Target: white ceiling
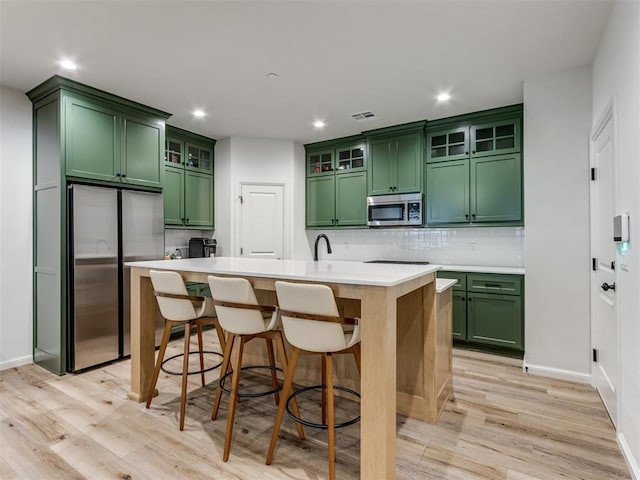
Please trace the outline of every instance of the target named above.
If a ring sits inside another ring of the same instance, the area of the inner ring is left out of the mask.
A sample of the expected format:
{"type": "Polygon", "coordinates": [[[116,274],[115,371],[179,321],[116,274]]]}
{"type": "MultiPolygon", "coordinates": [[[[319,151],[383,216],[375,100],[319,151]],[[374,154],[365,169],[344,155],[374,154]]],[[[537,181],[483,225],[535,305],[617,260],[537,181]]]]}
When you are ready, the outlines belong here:
{"type": "Polygon", "coordinates": [[[213,137],[244,136],[289,139],[304,143],[343,136],[395,124],[441,117],[522,102],[522,80],[553,71],[591,64],[613,0],[534,0],[312,1],[91,1],[0,1],[0,85],[27,91],[56,73],[174,114],[167,123],[213,137]],[[77,72],[63,71],[56,62],[66,55],[81,65],[77,72]],[[448,105],[437,105],[433,97],[441,89],[449,89],[454,97],[448,105]],[[379,118],[356,123],[352,113],[371,110],[379,118]],[[196,106],[208,112],[204,119],[196,120],[190,114],[196,106]],[[326,121],[327,127],[319,132],[310,125],[318,118],[326,121]],[[280,75],[275,81],[265,77],[270,71],[280,75]]]}

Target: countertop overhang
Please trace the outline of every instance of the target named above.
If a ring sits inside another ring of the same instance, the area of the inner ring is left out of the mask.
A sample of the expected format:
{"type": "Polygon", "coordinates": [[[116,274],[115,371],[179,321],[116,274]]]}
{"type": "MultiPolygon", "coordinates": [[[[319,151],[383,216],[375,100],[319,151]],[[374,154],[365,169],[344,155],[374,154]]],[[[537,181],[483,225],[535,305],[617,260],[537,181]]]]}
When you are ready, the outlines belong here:
{"type": "Polygon", "coordinates": [[[127,266],[162,270],[167,269],[189,272],[247,276],[332,283],[392,287],[437,271],[441,269],[441,265],[413,265],[369,264],[361,262],[320,260],[322,261],[259,259],[239,257],[211,257],[207,258],[192,258],[176,260],[162,260],[127,262],[127,266]]]}

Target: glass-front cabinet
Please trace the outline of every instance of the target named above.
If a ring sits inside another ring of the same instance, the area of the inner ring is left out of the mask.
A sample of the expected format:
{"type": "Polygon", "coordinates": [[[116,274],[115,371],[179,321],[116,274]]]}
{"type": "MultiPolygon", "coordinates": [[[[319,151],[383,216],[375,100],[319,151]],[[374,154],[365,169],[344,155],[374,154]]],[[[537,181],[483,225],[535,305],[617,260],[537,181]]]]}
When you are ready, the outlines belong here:
{"type": "Polygon", "coordinates": [[[331,148],[330,150],[309,152],[307,155],[307,176],[330,175],[334,172],[333,160],[334,156],[334,152],[331,148]]]}
{"type": "Polygon", "coordinates": [[[164,219],[166,228],[177,228],[212,229],[214,225],[213,184],[213,156],[215,140],[200,135],[167,125],[167,132],[165,145],[164,219]]]}

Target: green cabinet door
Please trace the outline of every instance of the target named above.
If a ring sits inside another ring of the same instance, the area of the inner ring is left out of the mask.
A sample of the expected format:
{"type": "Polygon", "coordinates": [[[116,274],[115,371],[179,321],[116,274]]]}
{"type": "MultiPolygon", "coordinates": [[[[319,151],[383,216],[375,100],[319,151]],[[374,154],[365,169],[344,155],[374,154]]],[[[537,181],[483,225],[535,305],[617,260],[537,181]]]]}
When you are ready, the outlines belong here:
{"type": "Polygon", "coordinates": [[[422,132],[417,132],[396,137],[394,142],[395,148],[395,176],[395,180],[393,184],[394,192],[399,193],[413,193],[422,191],[421,184],[422,174],[422,132]]]}
{"type": "Polygon", "coordinates": [[[316,150],[309,150],[306,157],[307,161],[306,176],[311,177],[311,176],[334,175],[334,151],[331,147],[326,149],[316,150]]]}
{"type": "Polygon", "coordinates": [[[119,114],[114,110],[101,104],[91,103],[72,97],[66,97],[64,115],[64,148],[66,160],[66,175],[91,179],[107,181],[118,181],[120,173],[120,135],[119,114]]]}
{"type": "Polygon", "coordinates": [[[474,293],[468,293],[467,328],[467,339],[474,342],[500,346],[522,350],[524,346],[523,341],[522,300],[521,296],[509,295],[474,293]]]}
{"type": "Polygon", "coordinates": [[[518,117],[509,119],[471,126],[470,133],[471,157],[475,157],[521,152],[521,119],[518,117]]]}
{"type": "Polygon", "coordinates": [[[351,226],[366,225],[367,220],[366,215],[366,199],[367,195],[366,176],[365,172],[335,175],[335,226],[351,226]]]}
{"type": "Polygon", "coordinates": [[[368,166],[369,182],[369,194],[373,195],[393,193],[392,159],[391,156],[392,141],[387,138],[383,139],[378,139],[370,140],[369,145],[369,162],[368,166]]]}
{"type": "Polygon", "coordinates": [[[165,173],[163,194],[164,202],[164,221],[165,225],[173,225],[182,226],[184,217],[184,169],[177,167],[165,166],[165,173]]]}
{"type": "Polygon", "coordinates": [[[522,191],[521,158],[519,153],[514,154],[501,155],[471,159],[470,173],[471,177],[470,205],[471,215],[471,221],[475,223],[482,222],[493,222],[520,221],[522,217],[522,191]]]}
{"type": "Polygon", "coordinates": [[[469,160],[426,164],[426,201],[427,223],[432,224],[463,223],[469,223],[469,160]]]}
{"type": "Polygon", "coordinates": [[[213,228],[213,175],[185,170],[184,189],[185,193],[184,208],[185,216],[184,223],[185,227],[191,227],[203,229],[213,228]]]}
{"type": "Polygon", "coordinates": [[[467,340],[467,300],[465,292],[453,291],[452,294],[452,335],[454,339],[461,340],[467,340]]]}
{"type": "Polygon", "coordinates": [[[124,183],[149,187],[162,187],[162,179],[164,171],[161,160],[164,148],[164,126],[153,119],[145,119],[125,115],[122,120],[123,124],[122,134],[123,138],[123,150],[120,170],[121,180],[124,183]]]}
{"type": "Polygon", "coordinates": [[[465,159],[469,157],[469,127],[460,127],[435,131],[427,134],[426,162],[429,163],[435,162],[465,159]]]}
{"type": "Polygon", "coordinates": [[[311,227],[333,226],[335,217],[335,175],[329,176],[320,176],[307,179],[306,190],[306,226],[311,227]]]}

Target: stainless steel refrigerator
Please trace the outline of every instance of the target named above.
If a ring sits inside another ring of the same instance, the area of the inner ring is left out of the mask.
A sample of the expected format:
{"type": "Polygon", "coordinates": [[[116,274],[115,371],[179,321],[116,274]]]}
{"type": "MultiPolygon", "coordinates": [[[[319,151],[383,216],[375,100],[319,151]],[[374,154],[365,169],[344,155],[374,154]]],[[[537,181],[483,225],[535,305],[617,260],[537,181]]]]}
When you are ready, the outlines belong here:
{"type": "MultiPolygon", "coordinates": [[[[124,266],[124,262],[139,260],[155,260],[164,258],[164,235],[163,202],[161,194],[114,188],[110,188],[73,184],[68,187],[68,253],[69,265],[67,273],[68,289],[68,363],[70,371],[76,371],[130,355],[130,307],[129,268],[124,266]]],[[[160,340],[164,321],[159,315],[156,322],[156,345],[160,340]]]]}

